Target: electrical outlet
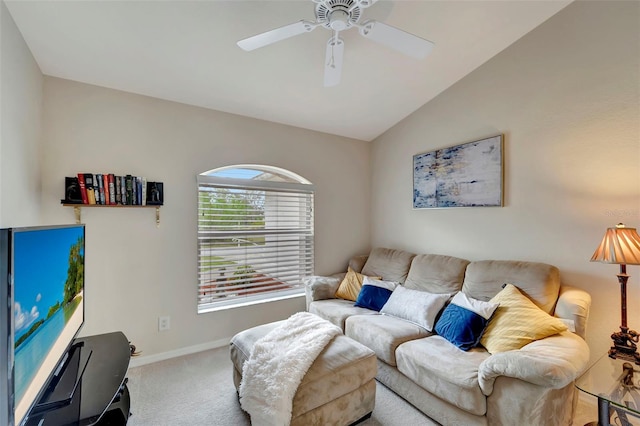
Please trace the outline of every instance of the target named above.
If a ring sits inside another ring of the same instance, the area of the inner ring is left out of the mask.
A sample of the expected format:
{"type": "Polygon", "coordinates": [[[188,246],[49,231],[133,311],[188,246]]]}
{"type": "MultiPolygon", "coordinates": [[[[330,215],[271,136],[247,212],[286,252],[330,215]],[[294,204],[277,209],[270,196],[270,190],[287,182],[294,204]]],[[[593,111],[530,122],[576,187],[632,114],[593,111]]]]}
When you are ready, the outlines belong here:
{"type": "Polygon", "coordinates": [[[161,331],[166,331],[170,329],[170,317],[168,316],[162,316],[158,318],[158,330],[161,331]]]}

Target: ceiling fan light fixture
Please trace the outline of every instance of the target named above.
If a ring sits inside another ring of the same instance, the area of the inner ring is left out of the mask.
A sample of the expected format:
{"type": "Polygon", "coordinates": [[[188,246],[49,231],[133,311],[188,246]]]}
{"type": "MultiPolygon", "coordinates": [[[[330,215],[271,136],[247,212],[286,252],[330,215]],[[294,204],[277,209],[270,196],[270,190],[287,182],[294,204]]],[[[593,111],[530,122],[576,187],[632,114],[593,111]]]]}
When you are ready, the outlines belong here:
{"type": "Polygon", "coordinates": [[[315,10],[316,21],[328,29],[335,30],[333,22],[338,21],[335,25],[340,25],[339,22],[343,22],[346,26],[338,31],[349,28],[353,25],[358,23],[361,15],[361,9],[358,2],[354,0],[329,0],[313,1],[317,3],[315,10]]]}
{"type": "Polygon", "coordinates": [[[329,15],[329,27],[335,31],[343,31],[351,26],[350,20],[350,15],[345,11],[339,9],[332,11],[329,15]]]}

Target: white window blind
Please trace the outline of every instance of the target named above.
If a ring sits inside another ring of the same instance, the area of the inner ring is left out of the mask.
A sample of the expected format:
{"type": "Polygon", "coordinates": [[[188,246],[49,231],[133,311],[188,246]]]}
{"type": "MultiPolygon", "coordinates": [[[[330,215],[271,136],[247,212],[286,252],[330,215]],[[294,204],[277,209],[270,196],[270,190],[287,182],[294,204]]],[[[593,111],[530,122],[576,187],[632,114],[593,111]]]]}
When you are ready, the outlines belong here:
{"type": "Polygon", "coordinates": [[[199,200],[198,211],[198,275],[199,279],[198,312],[204,312],[226,306],[254,303],[272,298],[280,298],[300,295],[303,291],[302,277],[313,274],[314,245],[313,212],[313,185],[300,183],[267,181],[256,179],[240,179],[198,175],[199,200]]]}

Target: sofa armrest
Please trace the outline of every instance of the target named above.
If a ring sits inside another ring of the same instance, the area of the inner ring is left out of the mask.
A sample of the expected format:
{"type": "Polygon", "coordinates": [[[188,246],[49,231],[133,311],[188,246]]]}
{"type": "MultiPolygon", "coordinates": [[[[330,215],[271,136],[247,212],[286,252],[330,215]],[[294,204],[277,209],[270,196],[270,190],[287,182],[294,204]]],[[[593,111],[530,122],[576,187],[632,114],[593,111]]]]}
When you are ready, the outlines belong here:
{"type": "Polygon", "coordinates": [[[483,393],[488,397],[493,391],[493,386],[497,377],[506,376],[522,380],[540,386],[556,389],[563,388],[572,382],[586,369],[590,354],[589,347],[583,339],[575,334],[567,331],[531,343],[518,350],[503,352],[492,355],[480,364],[478,374],[479,384],[483,393]]]}
{"type": "Polygon", "coordinates": [[[575,326],[575,333],[584,339],[586,338],[586,329],[591,303],[591,298],[590,294],[583,290],[572,286],[562,285],[555,309],[555,315],[560,318],[572,320],[575,326]]]}
{"type": "Polygon", "coordinates": [[[302,281],[305,287],[306,305],[308,311],[310,302],[318,300],[331,299],[335,298],[335,294],[341,282],[341,278],[338,276],[307,276],[309,277],[304,277],[302,281]]]}

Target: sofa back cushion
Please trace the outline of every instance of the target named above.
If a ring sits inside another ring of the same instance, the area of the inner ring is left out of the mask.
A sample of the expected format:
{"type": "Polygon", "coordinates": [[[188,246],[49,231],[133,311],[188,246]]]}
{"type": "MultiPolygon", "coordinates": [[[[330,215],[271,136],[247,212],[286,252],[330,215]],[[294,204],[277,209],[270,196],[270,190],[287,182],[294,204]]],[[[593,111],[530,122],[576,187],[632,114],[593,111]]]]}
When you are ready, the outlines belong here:
{"type": "Polygon", "coordinates": [[[361,273],[368,276],[378,276],[387,281],[392,281],[402,283],[406,281],[410,266],[415,254],[407,252],[402,250],[385,248],[374,248],[369,255],[361,273]]]}
{"type": "Polygon", "coordinates": [[[467,260],[449,256],[432,254],[422,254],[414,257],[405,283],[405,287],[411,289],[425,291],[432,293],[455,293],[461,289],[464,278],[466,266],[471,262],[467,260]]]}
{"type": "Polygon", "coordinates": [[[349,261],[348,268],[349,268],[358,273],[362,273],[361,272],[368,258],[368,255],[357,255],[352,257],[349,261]]]}
{"type": "Polygon", "coordinates": [[[554,266],[542,263],[517,261],[498,261],[484,260],[470,263],[467,267],[462,290],[466,295],[481,300],[488,301],[501,291],[504,283],[510,283],[517,287],[520,291],[546,313],[553,314],[555,305],[558,298],[560,287],[559,269],[554,266]]]}

